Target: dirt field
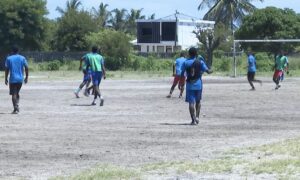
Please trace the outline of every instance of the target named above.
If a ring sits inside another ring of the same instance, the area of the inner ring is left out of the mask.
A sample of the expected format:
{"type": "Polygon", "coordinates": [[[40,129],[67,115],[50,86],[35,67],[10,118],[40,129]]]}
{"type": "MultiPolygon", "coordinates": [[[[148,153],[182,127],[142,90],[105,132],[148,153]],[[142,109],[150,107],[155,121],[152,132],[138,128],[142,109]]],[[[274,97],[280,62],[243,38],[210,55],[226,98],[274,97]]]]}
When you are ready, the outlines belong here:
{"type": "Polygon", "coordinates": [[[232,148],[259,145],[294,137],[300,137],[300,98],[299,94],[300,84],[300,79],[294,78],[286,79],[278,91],[274,91],[274,85],[270,79],[265,79],[262,87],[256,84],[257,92],[249,91],[250,87],[247,83],[245,78],[222,78],[205,76],[201,117],[199,126],[189,126],[190,120],[187,104],[181,99],[177,98],[179,91],[175,90],[173,98],[169,99],[165,98],[171,85],[171,78],[162,78],[155,80],[107,80],[102,83],[102,90],[105,100],[104,107],[90,106],[93,97],[75,99],[73,92],[80,82],[45,81],[41,82],[36,81],[24,86],[21,92],[20,115],[11,115],[12,107],[7,87],[1,84],[0,93],[0,179],[45,179],[59,175],[69,175],[99,164],[108,164],[124,166],[137,166],[148,163],[183,160],[184,161],[196,161],[214,158],[223,152],[232,148]]]}

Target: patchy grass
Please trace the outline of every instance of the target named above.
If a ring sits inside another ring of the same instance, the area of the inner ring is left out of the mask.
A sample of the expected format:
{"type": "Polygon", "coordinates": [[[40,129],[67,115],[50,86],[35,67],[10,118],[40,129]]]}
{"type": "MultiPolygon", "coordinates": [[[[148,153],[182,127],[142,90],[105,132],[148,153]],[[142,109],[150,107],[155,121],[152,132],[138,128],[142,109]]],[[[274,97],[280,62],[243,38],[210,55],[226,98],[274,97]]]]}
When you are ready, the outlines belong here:
{"type": "Polygon", "coordinates": [[[125,179],[123,180],[130,179],[141,179],[140,176],[140,175],[137,171],[130,169],[123,168],[114,166],[106,165],[101,165],[103,166],[99,166],[90,170],[83,171],[82,173],[73,176],[67,177],[57,177],[49,179],[51,180],[66,180],[64,179],[73,180],[114,180],[125,179]]]}

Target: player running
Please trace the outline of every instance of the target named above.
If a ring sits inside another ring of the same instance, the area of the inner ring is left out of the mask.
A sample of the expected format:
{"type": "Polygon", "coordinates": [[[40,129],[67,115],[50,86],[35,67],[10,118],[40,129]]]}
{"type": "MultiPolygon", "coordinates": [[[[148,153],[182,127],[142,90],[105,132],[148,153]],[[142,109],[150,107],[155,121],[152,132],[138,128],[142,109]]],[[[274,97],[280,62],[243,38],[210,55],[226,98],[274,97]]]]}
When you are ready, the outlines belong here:
{"type": "Polygon", "coordinates": [[[79,70],[82,70],[83,74],[84,74],[83,81],[80,85],[74,92],[75,95],[78,99],[79,97],[79,93],[84,86],[86,86],[86,88],[84,94],[85,96],[89,96],[89,92],[88,88],[91,81],[91,75],[92,77],[91,70],[89,67],[87,70],[87,64],[88,58],[87,58],[90,53],[89,53],[85,55],[80,59],[80,63],[79,70]]]}
{"type": "Polygon", "coordinates": [[[261,80],[257,80],[255,79],[256,67],[256,60],[253,54],[251,53],[253,52],[248,52],[248,69],[247,78],[250,85],[252,87],[251,90],[255,90],[255,88],[253,84],[253,82],[257,82],[261,84],[262,86],[262,82],[261,80]]]}
{"type": "Polygon", "coordinates": [[[171,98],[171,96],[177,84],[178,84],[178,88],[180,91],[179,99],[180,97],[181,99],[184,89],[185,81],[185,77],[181,77],[181,67],[185,60],[186,60],[184,52],[181,52],[180,55],[180,57],[176,59],[173,65],[173,76],[174,78],[173,83],[171,87],[169,95],[168,94],[167,98],[171,98]]]}
{"type": "Polygon", "coordinates": [[[284,56],[283,51],[280,51],[279,55],[276,56],[275,61],[275,71],[273,76],[273,80],[276,85],[275,90],[279,89],[281,87],[279,83],[283,72],[287,67],[287,65],[288,61],[286,56],[284,56]]]}
{"type": "Polygon", "coordinates": [[[283,71],[281,76],[280,79],[281,83],[284,79],[285,73],[285,71],[288,75],[289,73],[289,69],[288,71],[289,67],[289,64],[287,54],[288,53],[284,52],[284,56],[286,57],[286,67],[284,71],[283,71]]]}
{"type": "Polygon", "coordinates": [[[207,66],[203,60],[203,58],[199,59],[198,57],[197,59],[197,52],[196,48],[190,48],[188,54],[189,52],[189,58],[183,63],[182,68],[181,76],[184,77],[184,75],[185,71],[187,75],[186,84],[186,100],[189,104],[189,109],[190,115],[192,120],[191,125],[195,125],[199,123],[199,119],[201,104],[200,102],[202,98],[202,75],[205,71],[209,74],[213,72],[207,67],[207,66]],[[196,115],[195,113],[196,110],[196,115]]]}
{"type": "Polygon", "coordinates": [[[13,47],[12,50],[12,55],[8,56],[5,63],[5,84],[8,85],[8,81],[9,83],[9,94],[12,95],[12,101],[14,109],[12,113],[13,114],[18,114],[20,110],[19,107],[20,96],[19,93],[21,89],[23,81],[25,82],[25,85],[28,81],[28,73],[29,75],[28,64],[26,58],[23,56],[18,54],[19,50],[18,47],[13,47]],[[26,76],[24,80],[23,73],[23,72],[25,68],[25,72],[26,76]],[[8,80],[8,74],[9,75],[9,82],[8,80]]]}
{"type": "Polygon", "coordinates": [[[92,103],[92,105],[96,105],[96,100],[99,95],[100,98],[100,106],[103,106],[104,104],[104,100],[102,96],[101,95],[99,87],[102,77],[105,79],[106,79],[106,75],[105,70],[104,61],[103,57],[99,54],[96,52],[98,52],[98,48],[94,46],[92,49],[92,53],[88,54],[87,59],[88,59],[87,64],[87,69],[90,68],[91,68],[92,74],[92,79],[94,91],[94,99],[92,103]]]}

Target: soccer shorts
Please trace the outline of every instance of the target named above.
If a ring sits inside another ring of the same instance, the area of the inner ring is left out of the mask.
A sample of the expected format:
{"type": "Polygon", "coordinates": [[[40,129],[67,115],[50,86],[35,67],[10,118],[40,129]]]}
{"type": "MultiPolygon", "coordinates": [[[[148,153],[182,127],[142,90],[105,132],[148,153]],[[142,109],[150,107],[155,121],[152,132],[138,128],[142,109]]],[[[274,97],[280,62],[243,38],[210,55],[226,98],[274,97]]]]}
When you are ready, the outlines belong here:
{"type": "Polygon", "coordinates": [[[282,75],[283,71],[281,70],[275,70],[273,77],[273,79],[279,79],[282,75]]]}
{"type": "Polygon", "coordinates": [[[22,83],[10,83],[9,86],[9,94],[12,95],[19,94],[20,90],[22,86],[22,83]]]}
{"type": "Polygon", "coordinates": [[[92,73],[89,69],[88,71],[83,71],[84,75],[83,80],[84,82],[92,80],[91,79],[92,73]]]}
{"type": "Polygon", "coordinates": [[[253,81],[255,77],[255,72],[248,72],[247,75],[248,81],[253,81]]]}
{"type": "Polygon", "coordinates": [[[186,102],[191,103],[193,103],[200,102],[202,98],[202,89],[200,90],[187,90],[186,93],[186,102]]]}
{"type": "Polygon", "coordinates": [[[92,72],[92,79],[93,85],[95,85],[99,86],[101,82],[102,76],[102,72],[92,72]]]}
{"type": "Polygon", "coordinates": [[[175,85],[176,86],[179,82],[179,86],[181,87],[185,85],[185,77],[181,77],[180,75],[175,75],[173,83],[173,85],[175,85]]]}

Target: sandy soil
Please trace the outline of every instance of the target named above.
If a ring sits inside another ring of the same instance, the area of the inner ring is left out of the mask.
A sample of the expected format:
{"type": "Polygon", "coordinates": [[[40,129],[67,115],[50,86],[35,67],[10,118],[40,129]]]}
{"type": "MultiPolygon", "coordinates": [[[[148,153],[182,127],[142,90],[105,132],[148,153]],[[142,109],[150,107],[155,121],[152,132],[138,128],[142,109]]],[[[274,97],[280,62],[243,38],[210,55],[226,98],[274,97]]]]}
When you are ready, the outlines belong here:
{"type": "Polygon", "coordinates": [[[257,92],[250,91],[245,78],[235,78],[205,77],[202,106],[202,117],[198,126],[189,126],[190,120],[187,104],[181,99],[177,98],[179,91],[175,90],[173,98],[169,99],[165,98],[171,85],[171,78],[163,78],[155,80],[107,80],[102,83],[102,90],[105,101],[104,107],[90,106],[93,97],[76,99],[73,94],[73,90],[79,85],[80,81],[72,82],[53,81],[33,82],[23,86],[21,93],[21,113],[17,115],[11,115],[12,107],[7,87],[3,85],[0,86],[0,179],[45,179],[59,175],[69,175],[98,164],[106,163],[123,166],[137,166],[147,163],[152,163],[164,161],[198,161],[217,157],[220,153],[232,148],[259,145],[294,137],[300,137],[300,98],[299,93],[300,79],[294,78],[286,79],[278,91],[274,91],[274,84],[268,79],[264,79],[263,87],[256,84],[257,92]]]}

